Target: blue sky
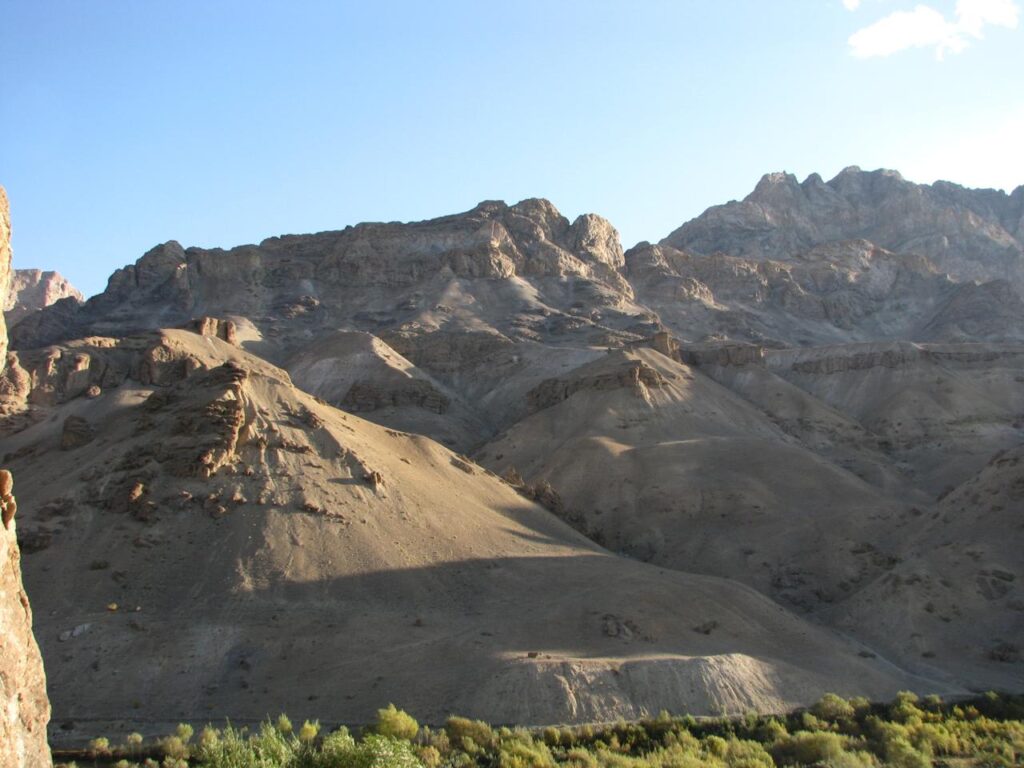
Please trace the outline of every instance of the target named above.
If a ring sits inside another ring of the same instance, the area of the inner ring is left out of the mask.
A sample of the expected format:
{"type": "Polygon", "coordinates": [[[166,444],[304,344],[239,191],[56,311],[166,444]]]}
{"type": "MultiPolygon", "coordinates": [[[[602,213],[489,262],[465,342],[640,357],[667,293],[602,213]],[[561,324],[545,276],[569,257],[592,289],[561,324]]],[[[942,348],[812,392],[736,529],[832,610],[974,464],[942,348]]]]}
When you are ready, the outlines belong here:
{"type": "Polygon", "coordinates": [[[828,179],[846,165],[896,168],[916,182],[945,178],[968,185],[1012,188],[1024,181],[1024,23],[1015,0],[736,0],[718,3],[681,0],[522,0],[516,3],[434,2],[158,2],[0,0],[0,180],[11,198],[16,266],[59,269],[88,295],[102,290],[110,273],[161,241],[228,247],[277,234],[335,229],[364,220],[415,220],[468,209],[483,199],[550,198],[567,217],[593,210],[616,224],[626,245],[660,238],[710,205],[745,196],[767,171],[819,172],[828,179]]]}

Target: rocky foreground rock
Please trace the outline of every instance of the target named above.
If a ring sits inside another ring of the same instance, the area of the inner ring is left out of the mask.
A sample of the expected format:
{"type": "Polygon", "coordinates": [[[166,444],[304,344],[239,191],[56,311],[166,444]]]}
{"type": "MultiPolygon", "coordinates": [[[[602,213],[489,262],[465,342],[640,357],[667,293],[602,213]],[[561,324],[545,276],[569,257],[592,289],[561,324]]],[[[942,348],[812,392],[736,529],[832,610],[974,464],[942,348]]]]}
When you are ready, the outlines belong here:
{"type": "MultiPolygon", "coordinates": [[[[16,536],[17,522],[17,503],[13,494],[13,478],[8,470],[0,470],[0,650],[0,765],[16,768],[40,768],[52,764],[47,743],[47,728],[50,712],[42,660],[33,632],[32,611],[22,582],[21,555],[16,536]]],[[[0,186],[0,292],[4,292],[10,280],[11,262],[9,208],[5,190],[0,186]]],[[[7,344],[6,331],[0,319],[0,350],[5,351],[7,344]]]]}

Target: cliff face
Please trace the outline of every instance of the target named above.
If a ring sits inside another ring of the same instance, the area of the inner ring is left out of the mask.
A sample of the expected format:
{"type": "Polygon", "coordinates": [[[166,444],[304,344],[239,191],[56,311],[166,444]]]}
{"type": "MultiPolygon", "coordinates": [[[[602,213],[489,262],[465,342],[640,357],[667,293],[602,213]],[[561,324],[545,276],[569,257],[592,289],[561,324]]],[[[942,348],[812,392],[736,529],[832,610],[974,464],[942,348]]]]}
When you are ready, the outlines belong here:
{"type": "MultiPolygon", "coordinates": [[[[624,253],[616,230],[602,217],[586,213],[570,223],[548,200],[530,199],[511,205],[489,200],[464,213],[413,223],[365,223],[338,231],[278,237],[228,250],[185,248],[173,241],[158,246],[111,276],[107,290],[84,304],[64,300],[22,319],[12,333],[13,345],[22,350],[91,335],[108,335],[178,326],[203,315],[239,319],[252,325],[246,348],[279,363],[316,336],[342,328],[400,340],[401,352],[416,363],[438,344],[425,336],[442,329],[448,347],[483,338],[614,347],[667,329],[688,342],[732,340],[779,347],[902,339],[917,341],[1024,341],[1024,186],[1010,195],[948,184],[916,185],[889,171],[864,172],[852,167],[825,184],[816,174],[801,183],[789,174],[768,174],[745,200],[711,208],[655,245],[642,243],[624,253]]],[[[47,297],[25,303],[35,308],[58,297],[53,289],[47,297]]]]}
{"type": "Polygon", "coordinates": [[[27,315],[37,310],[50,306],[63,299],[71,298],[76,303],[81,303],[84,299],[83,295],[64,277],[57,272],[34,269],[20,269],[13,271],[4,307],[4,313],[7,324],[12,327],[27,315]]]}
{"type": "Polygon", "coordinates": [[[728,339],[774,346],[801,346],[882,339],[1016,341],[1024,338],[1024,305],[1006,280],[981,284],[954,282],[924,256],[894,253],[863,239],[824,243],[792,257],[766,258],[722,254],[702,255],[665,245],[642,244],[626,252],[627,273],[638,301],[656,311],[663,322],[681,337],[696,341],[728,339]],[[1001,304],[984,300],[991,293],[1008,294],[1001,304]]]}
{"type": "MultiPolygon", "coordinates": [[[[15,503],[10,472],[0,471],[0,507],[3,513],[0,528],[0,646],[4,650],[0,654],[0,765],[16,768],[35,768],[52,764],[45,734],[50,711],[41,656],[32,631],[32,614],[22,582],[20,552],[16,538],[15,503]]],[[[0,291],[6,292],[10,279],[11,265],[9,209],[5,190],[0,186],[0,291]]],[[[0,318],[0,361],[6,360],[7,338],[6,328],[0,318]]]]}
{"type": "MultiPolygon", "coordinates": [[[[22,323],[16,333],[19,347],[33,347],[90,334],[110,334],[178,325],[202,314],[249,317],[264,339],[308,338],[310,331],[347,325],[374,332],[387,328],[488,324],[506,334],[517,327],[528,335],[540,316],[568,316],[576,303],[616,311],[631,300],[631,288],[620,273],[624,255],[615,229],[602,218],[588,214],[571,223],[547,201],[532,199],[510,206],[500,202],[485,202],[466,213],[411,224],[373,223],[312,235],[284,236],[227,251],[184,248],[174,241],[153,248],[136,263],[112,274],[105,292],[76,309],[63,303],[22,323]]],[[[593,318],[579,321],[593,327],[593,318]]]]}

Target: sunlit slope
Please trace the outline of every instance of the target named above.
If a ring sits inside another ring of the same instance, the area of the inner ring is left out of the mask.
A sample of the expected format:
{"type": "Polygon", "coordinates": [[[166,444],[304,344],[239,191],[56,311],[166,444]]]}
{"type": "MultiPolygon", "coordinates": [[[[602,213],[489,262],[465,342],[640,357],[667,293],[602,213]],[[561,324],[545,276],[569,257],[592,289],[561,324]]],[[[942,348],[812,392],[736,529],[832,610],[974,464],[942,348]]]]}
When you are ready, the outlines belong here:
{"type": "MultiPolygon", "coordinates": [[[[455,711],[499,722],[531,723],[612,719],[668,710],[702,712],[778,709],[813,700],[826,690],[885,698],[900,688],[932,689],[828,631],[810,625],[747,588],[729,581],[666,570],[617,557],[601,549],[488,473],[428,439],[384,429],[325,405],[291,385],[286,374],[216,339],[174,330],[133,346],[144,359],[158,349],[167,373],[159,386],[129,377],[99,394],[51,406],[51,416],[3,440],[2,448],[19,480],[23,525],[35,544],[24,560],[57,723],[124,719],[154,722],[210,717],[257,718],[281,710],[338,721],[365,722],[382,702],[399,701],[419,717],[434,722],[455,711]]],[[[102,354],[85,342],[76,354],[102,354]]]]}
{"type": "Polygon", "coordinates": [[[648,348],[612,353],[534,391],[535,412],[480,451],[479,460],[499,473],[515,469],[529,485],[546,482],[554,489],[561,514],[608,547],[660,565],[732,577],[808,611],[841,599],[892,564],[890,533],[909,510],[860,478],[813,452],[751,404],[703,374],[648,348]]]}

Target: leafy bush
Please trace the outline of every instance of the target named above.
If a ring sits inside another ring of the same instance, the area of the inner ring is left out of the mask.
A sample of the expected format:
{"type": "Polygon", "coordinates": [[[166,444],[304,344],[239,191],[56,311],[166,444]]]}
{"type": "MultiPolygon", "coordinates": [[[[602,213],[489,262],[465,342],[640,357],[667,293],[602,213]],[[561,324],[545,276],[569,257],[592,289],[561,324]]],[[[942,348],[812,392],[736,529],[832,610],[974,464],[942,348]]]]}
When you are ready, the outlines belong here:
{"type": "Polygon", "coordinates": [[[513,738],[501,742],[498,752],[498,768],[555,768],[556,763],[548,746],[544,741],[534,741],[530,739],[513,738]]]}
{"type": "Polygon", "coordinates": [[[452,743],[463,747],[468,752],[472,752],[473,748],[488,748],[494,745],[494,735],[490,726],[482,721],[453,716],[446,719],[445,730],[452,743]],[[465,745],[468,739],[469,745],[465,745]]]}
{"type": "MultiPolygon", "coordinates": [[[[1007,768],[1024,765],[1024,698],[992,693],[971,702],[949,707],[933,696],[923,700],[904,692],[888,707],[826,695],[811,710],[767,718],[750,713],[738,719],[673,718],[667,712],[641,722],[533,730],[503,727],[495,730],[484,722],[451,716],[442,730],[419,729],[414,720],[393,705],[381,710],[372,732],[357,741],[345,727],[323,736],[317,722],[305,722],[296,734],[286,717],[266,721],[255,730],[206,727],[193,742],[191,728],[183,727],[156,743],[168,755],[161,760],[146,759],[144,768],[186,768],[184,753],[191,751],[192,768],[762,768],[812,766],[820,768],[929,768],[935,764],[972,768],[1007,768]]],[[[99,756],[107,766],[129,756],[139,760],[142,738],[128,737],[124,746],[111,751],[107,739],[95,739],[81,757],[92,762],[99,756]]]]}
{"type": "Polygon", "coordinates": [[[284,735],[291,735],[293,732],[293,725],[288,716],[282,713],[278,717],[276,723],[276,727],[279,732],[284,735]]]}
{"type": "Polygon", "coordinates": [[[816,732],[800,731],[777,742],[771,751],[778,765],[812,765],[829,762],[842,756],[844,752],[844,738],[837,734],[826,732],[816,732]]]}
{"type": "Polygon", "coordinates": [[[853,705],[837,695],[832,693],[826,693],[811,709],[811,713],[819,719],[832,722],[852,718],[856,712],[853,705]]]}
{"type": "Polygon", "coordinates": [[[161,740],[160,745],[161,751],[165,757],[175,760],[187,759],[190,755],[190,751],[188,747],[181,737],[177,735],[168,736],[161,740]]]}
{"type": "Polygon", "coordinates": [[[399,709],[392,703],[386,707],[377,711],[377,719],[375,729],[378,734],[398,739],[413,740],[419,731],[419,724],[411,715],[399,709]]]}
{"type": "Polygon", "coordinates": [[[309,720],[305,721],[300,729],[297,737],[299,742],[303,744],[310,744],[315,740],[319,733],[320,729],[320,725],[318,721],[311,722],[309,720]]]}
{"type": "Polygon", "coordinates": [[[411,744],[407,741],[375,734],[367,736],[355,747],[350,752],[339,768],[422,768],[412,748],[411,744]]]}

